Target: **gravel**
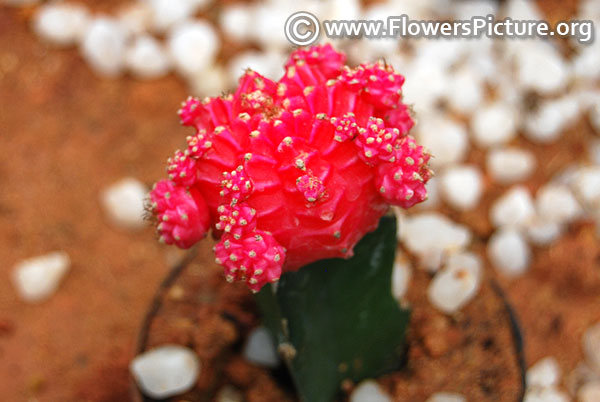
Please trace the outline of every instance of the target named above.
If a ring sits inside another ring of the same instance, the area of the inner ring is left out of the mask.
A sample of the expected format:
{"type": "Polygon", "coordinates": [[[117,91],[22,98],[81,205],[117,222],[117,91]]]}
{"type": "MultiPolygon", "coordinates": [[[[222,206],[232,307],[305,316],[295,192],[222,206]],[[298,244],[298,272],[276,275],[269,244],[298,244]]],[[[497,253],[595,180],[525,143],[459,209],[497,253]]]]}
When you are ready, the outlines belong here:
{"type": "Polygon", "coordinates": [[[491,207],[490,212],[490,220],[495,227],[511,226],[514,227],[523,227],[533,220],[535,214],[535,210],[533,200],[528,190],[522,186],[515,186],[509,190],[502,196],[495,201],[491,207]]]}
{"type": "Polygon", "coordinates": [[[170,57],[160,42],[150,35],[142,35],[135,38],[133,42],[127,49],[125,55],[125,64],[135,77],[145,79],[151,79],[164,76],[169,72],[171,65],[170,57]]]}
{"type": "Polygon", "coordinates": [[[70,259],[67,253],[61,251],[57,251],[40,256],[27,259],[20,262],[13,268],[12,279],[19,296],[23,301],[31,303],[42,302],[52,296],[56,291],[71,265],[70,259]]]}
{"type": "Polygon", "coordinates": [[[33,27],[36,33],[44,39],[52,43],[63,46],[71,45],[76,43],[81,40],[89,22],[89,15],[87,11],[84,7],[75,4],[63,3],[47,3],[41,7],[35,15],[33,22],[33,27]]]}
{"type": "Polygon", "coordinates": [[[517,112],[511,106],[506,103],[496,102],[496,103],[485,105],[476,111],[472,116],[471,125],[473,137],[476,144],[481,147],[489,147],[491,146],[505,144],[516,136],[518,119],[517,112]]]}
{"type": "Polygon", "coordinates": [[[541,187],[536,194],[536,206],[537,212],[542,221],[546,221],[558,223],[567,223],[572,221],[581,215],[582,211],[578,202],[568,187],[554,184],[548,184],[541,187]]]}
{"type": "Polygon", "coordinates": [[[460,162],[464,159],[469,146],[467,132],[465,128],[462,124],[446,118],[432,117],[419,122],[415,129],[417,133],[416,135],[419,143],[429,150],[435,157],[431,159],[431,164],[434,169],[460,162]]]}
{"type": "Polygon", "coordinates": [[[427,402],[467,402],[466,398],[460,394],[456,393],[444,392],[439,392],[430,396],[426,401],[427,402]]]}
{"type": "Polygon", "coordinates": [[[462,210],[466,210],[474,208],[478,203],[480,199],[482,191],[482,174],[477,166],[467,165],[450,166],[443,174],[440,181],[442,194],[446,202],[455,209],[462,210]]]}
{"type": "Polygon", "coordinates": [[[437,212],[424,212],[405,218],[403,224],[400,229],[400,234],[401,240],[407,250],[419,257],[424,267],[430,271],[435,271],[439,268],[444,256],[453,252],[458,252],[465,248],[471,239],[471,233],[467,227],[454,223],[445,216],[437,212]]]}
{"type": "Polygon", "coordinates": [[[216,32],[212,25],[207,22],[200,20],[194,20],[178,24],[169,32],[168,39],[168,49],[178,73],[185,77],[204,70],[214,62],[220,46],[220,42],[216,32]]]}
{"type": "Polygon", "coordinates": [[[144,184],[133,178],[125,178],[113,184],[102,192],[101,197],[101,201],[107,216],[112,223],[119,227],[127,229],[139,229],[146,225],[143,218],[145,212],[144,205],[144,201],[147,196],[148,190],[144,184]]]}
{"type": "Polygon", "coordinates": [[[480,286],[482,273],[481,262],[478,257],[473,254],[466,253],[462,254],[452,255],[448,260],[444,268],[438,271],[428,287],[427,295],[429,300],[435,308],[444,313],[448,314],[452,314],[458,311],[472,299],[476,294],[480,286]]]}
{"type": "Polygon", "coordinates": [[[107,17],[100,17],[93,20],[88,27],[84,35],[81,45],[81,52],[88,63],[97,74],[108,76],[115,76],[121,73],[124,66],[125,51],[128,34],[126,29],[115,20],[107,17]]]}
{"type": "Polygon", "coordinates": [[[252,363],[263,367],[274,368],[280,364],[280,360],[278,355],[270,333],[265,327],[256,327],[249,335],[243,351],[243,354],[246,360],[252,363]]]}
{"type": "Polygon", "coordinates": [[[600,401],[600,381],[596,381],[594,382],[590,382],[583,385],[579,390],[577,394],[577,398],[579,402],[596,402],[600,401]]]}
{"type": "Polygon", "coordinates": [[[600,321],[587,329],[584,334],[582,338],[582,348],[586,359],[590,366],[594,369],[600,372],[600,321]]]}
{"type": "Polygon", "coordinates": [[[555,358],[550,356],[551,357],[546,357],[538,361],[527,370],[527,383],[528,387],[537,387],[546,388],[556,386],[560,380],[560,376],[561,374],[559,365],[555,358]]]}
{"type": "Polygon", "coordinates": [[[579,103],[575,97],[571,96],[566,96],[557,100],[553,100],[542,103],[534,113],[527,116],[525,120],[525,136],[532,141],[539,143],[550,143],[556,141],[563,132],[575,122],[580,113],[579,103]]]}
{"type": "Polygon", "coordinates": [[[396,253],[396,259],[394,263],[392,274],[392,294],[397,301],[401,304],[405,302],[404,298],[406,294],[412,275],[412,267],[408,258],[399,251],[396,253]]]}
{"type": "Polygon", "coordinates": [[[499,183],[504,184],[513,183],[525,180],[532,174],[536,166],[536,161],[534,155],[528,151],[514,147],[493,148],[487,155],[486,165],[489,173],[493,180],[499,183]]]}
{"type": "Polygon", "coordinates": [[[200,362],[196,354],[188,348],[178,345],[163,345],[137,356],[130,364],[130,371],[141,390],[144,394],[153,398],[161,399],[181,394],[191,389],[195,384],[200,372],[201,366],[200,362]]]}
{"type": "Polygon", "coordinates": [[[378,383],[373,380],[365,380],[359,384],[352,392],[349,399],[350,402],[392,402],[392,400],[381,388],[378,383]]]}
{"type": "Polygon", "coordinates": [[[509,228],[497,230],[491,237],[487,245],[487,253],[490,260],[494,267],[502,274],[508,277],[516,277],[521,275],[528,269],[531,257],[531,253],[528,245],[524,237],[520,231],[509,228]]]}

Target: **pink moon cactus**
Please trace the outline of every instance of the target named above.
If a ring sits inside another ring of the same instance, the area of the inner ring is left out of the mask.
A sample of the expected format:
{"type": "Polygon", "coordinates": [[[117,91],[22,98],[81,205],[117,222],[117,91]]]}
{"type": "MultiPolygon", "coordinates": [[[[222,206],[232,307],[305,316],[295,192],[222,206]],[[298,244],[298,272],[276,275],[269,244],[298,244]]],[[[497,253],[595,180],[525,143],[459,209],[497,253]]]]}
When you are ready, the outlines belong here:
{"type": "Polygon", "coordinates": [[[374,229],[391,204],[408,208],[426,199],[425,184],[431,176],[427,163],[430,157],[408,134],[413,124],[408,108],[401,100],[404,77],[394,72],[392,67],[381,62],[351,68],[344,65],[345,56],[327,45],[294,51],[285,67],[285,75],[276,83],[249,69],[241,78],[237,92],[223,97],[208,98],[201,102],[189,97],[179,112],[183,125],[194,127],[196,134],[187,138],[187,149],[175,153],[168,163],[169,180],[158,181],[150,195],[151,210],[157,218],[160,240],[186,249],[203,238],[211,227],[221,239],[215,248],[216,261],[224,267],[227,281],[242,280],[255,292],[265,284],[278,280],[283,271],[292,271],[320,259],[336,257],[349,258],[357,241],[374,229]]]}

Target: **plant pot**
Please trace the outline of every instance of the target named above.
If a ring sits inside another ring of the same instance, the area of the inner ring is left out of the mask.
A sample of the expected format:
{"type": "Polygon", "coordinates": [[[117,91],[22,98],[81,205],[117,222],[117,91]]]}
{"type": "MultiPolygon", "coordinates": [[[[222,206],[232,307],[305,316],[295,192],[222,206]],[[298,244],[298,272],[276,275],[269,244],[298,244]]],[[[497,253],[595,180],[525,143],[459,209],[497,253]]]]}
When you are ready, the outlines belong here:
{"type": "MultiPolygon", "coordinates": [[[[491,281],[484,281],[478,294],[461,312],[451,317],[439,313],[427,302],[426,291],[430,276],[423,271],[415,270],[407,297],[413,310],[407,341],[407,361],[398,363],[398,370],[378,379],[379,385],[398,401],[425,401],[432,393],[444,391],[462,393],[469,401],[522,402],[525,387],[525,371],[521,333],[513,311],[498,285],[491,281]]],[[[222,278],[222,268],[213,262],[212,243],[206,239],[169,273],[160,287],[144,320],[139,336],[137,354],[168,342],[191,347],[198,355],[203,366],[196,387],[188,393],[172,398],[173,401],[207,402],[215,400],[215,396],[226,386],[231,386],[241,392],[246,402],[271,402],[297,401],[291,380],[284,366],[271,370],[252,365],[243,358],[242,352],[246,337],[252,329],[260,324],[253,297],[243,284],[229,284],[222,278]]],[[[133,400],[148,402],[155,400],[142,395],[134,382],[132,388],[133,400]]],[[[345,400],[353,384],[345,384],[340,400],[345,400]]]]}

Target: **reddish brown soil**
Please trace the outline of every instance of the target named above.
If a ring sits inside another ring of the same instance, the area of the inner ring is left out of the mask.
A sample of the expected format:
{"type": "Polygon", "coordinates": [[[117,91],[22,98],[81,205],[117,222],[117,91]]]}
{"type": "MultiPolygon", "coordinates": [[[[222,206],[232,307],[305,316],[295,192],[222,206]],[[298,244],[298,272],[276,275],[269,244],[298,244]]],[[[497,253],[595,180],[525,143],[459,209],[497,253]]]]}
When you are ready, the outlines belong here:
{"type": "MultiPolygon", "coordinates": [[[[479,293],[478,297],[454,317],[448,317],[436,311],[427,300],[426,291],[430,276],[423,271],[418,271],[413,278],[407,300],[411,303],[413,311],[408,339],[409,354],[408,363],[404,369],[380,378],[381,385],[398,401],[423,401],[436,391],[451,391],[463,393],[469,400],[483,402],[516,402],[523,392],[519,355],[505,303],[486,280],[479,293]]],[[[220,267],[213,262],[209,242],[200,245],[200,255],[178,275],[173,284],[159,294],[160,306],[149,327],[147,341],[143,343],[144,349],[168,343],[182,344],[193,349],[201,359],[203,367],[196,388],[186,394],[176,397],[172,401],[213,401],[216,393],[225,385],[237,387],[247,402],[297,401],[282,384],[277,382],[269,370],[261,369],[245,361],[241,356],[241,348],[249,331],[259,323],[252,298],[243,285],[232,286],[223,281],[220,267]]]]}
{"type": "MultiPolygon", "coordinates": [[[[0,399],[11,401],[128,401],[127,364],[132,356],[140,321],[157,286],[173,262],[171,250],[158,245],[150,228],[137,233],[118,231],[106,223],[97,197],[104,187],[128,174],[149,184],[164,174],[162,162],[180,145],[187,131],[179,127],[175,113],[180,101],[188,95],[182,83],[173,77],[151,82],[139,82],[130,78],[102,79],[93,74],[74,49],[59,50],[41,43],[28,29],[30,9],[17,11],[0,6],[0,150],[4,153],[0,161],[0,257],[3,278],[0,287],[0,399]],[[62,248],[72,256],[73,267],[55,296],[41,305],[27,305],[19,301],[9,279],[11,268],[18,260],[62,248]]],[[[525,332],[528,365],[547,355],[555,355],[566,373],[581,359],[580,336],[587,326],[600,319],[600,267],[598,241],[591,225],[578,225],[554,247],[536,250],[536,260],[527,276],[513,281],[500,280],[516,309],[525,332]]],[[[519,137],[518,144],[535,151],[540,168],[526,185],[535,190],[565,163],[581,160],[585,142],[592,134],[588,124],[583,121],[554,145],[536,146],[519,137]]],[[[481,250],[492,229],[486,217],[491,201],[506,189],[488,182],[483,204],[475,211],[463,214],[447,211],[453,218],[475,227],[479,236],[474,247],[481,250]]],[[[111,11],[119,1],[83,1],[101,11],[111,11]]],[[[253,378],[264,384],[267,378],[239,369],[238,383],[253,378]]],[[[476,149],[470,157],[472,162],[482,162],[484,153],[476,149]]],[[[550,13],[560,1],[540,2],[550,13]]]]}

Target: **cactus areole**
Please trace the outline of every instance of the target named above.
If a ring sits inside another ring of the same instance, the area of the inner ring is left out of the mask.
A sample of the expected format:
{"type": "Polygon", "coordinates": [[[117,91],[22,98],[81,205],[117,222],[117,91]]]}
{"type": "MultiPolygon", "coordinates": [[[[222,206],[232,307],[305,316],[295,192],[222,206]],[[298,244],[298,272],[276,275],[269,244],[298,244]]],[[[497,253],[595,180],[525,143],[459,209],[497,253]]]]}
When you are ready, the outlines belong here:
{"type": "Polygon", "coordinates": [[[215,249],[216,261],[223,266],[227,281],[243,281],[255,292],[268,283],[277,281],[283,273],[325,258],[351,258],[354,247],[365,234],[374,230],[391,204],[408,208],[426,199],[425,184],[432,174],[427,165],[429,157],[408,133],[414,123],[408,108],[402,101],[403,76],[395,73],[392,67],[382,62],[349,67],[345,65],[345,56],[327,44],[294,51],[286,64],[283,78],[274,82],[249,69],[240,79],[238,88],[233,94],[201,100],[189,97],[179,112],[182,124],[196,130],[187,139],[187,148],[177,151],[168,162],[168,179],[158,181],[150,194],[150,208],[156,219],[160,240],[186,249],[201,240],[211,228],[220,240],[215,249]]]}

